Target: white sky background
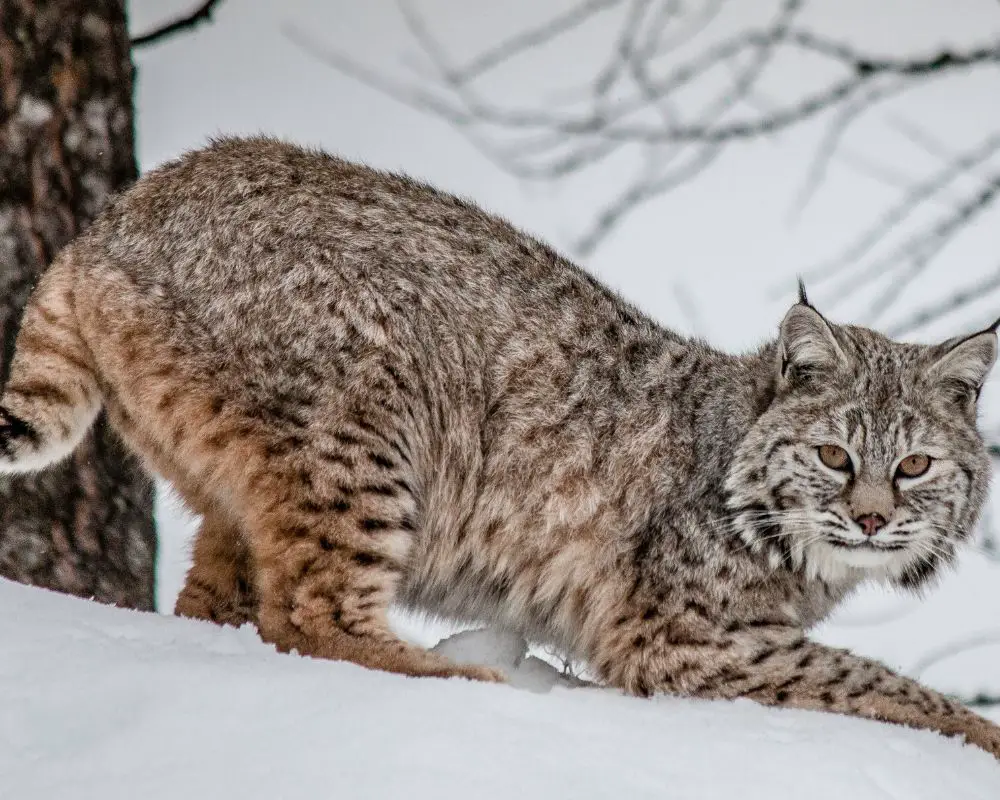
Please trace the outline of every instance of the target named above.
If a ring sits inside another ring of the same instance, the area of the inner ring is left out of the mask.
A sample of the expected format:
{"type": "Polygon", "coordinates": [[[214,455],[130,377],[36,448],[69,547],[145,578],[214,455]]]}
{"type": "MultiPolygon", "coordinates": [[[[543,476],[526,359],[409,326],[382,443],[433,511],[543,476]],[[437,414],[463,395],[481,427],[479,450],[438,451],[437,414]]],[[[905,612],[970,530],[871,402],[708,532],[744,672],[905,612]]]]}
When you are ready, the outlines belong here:
{"type": "MultiPolygon", "coordinates": [[[[143,170],[204,142],[212,134],[268,132],[383,168],[398,169],[474,200],[564,250],[637,163],[619,158],[603,170],[560,186],[522,183],[493,166],[446,123],[410,109],[322,65],[283,35],[282,26],[297,25],[319,40],[393,76],[429,75],[430,67],[410,37],[393,0],[223,0],[210,24],[138,52],[138,152],[143,170]]],[[[886,177],[920,178],[942,164],[923,149],[910,143],[888,124],[890,117],[920,120],[933,136],[961,148],[1000,128],[1000,99],[995,71],[907,97],[858,127],[845,142],[845,151],[872,165],[861,171],[851,159],[835,160],[819,193],[801,215],[791,213],[824,126],[815,123],[754,145],[734,147],[699,179],[635,212],[583,265],[666,325],[731,350],[749,349],[771,335],[793,295],[795,275],[837,251],[900,195],[886,177]],[[677,285],[693,300],[694,318],[677,301],[677,285]],[[787,286],[784,298],[774,297],[775,286],[787,286]]],[[[864,596],[822,636],[910,669],[927,650],[955,639],[1000,631],[1000,566],[975,557],[924,605],[900,597],[864,596]],[[899,617],[878,627],[856,623],[885,616],[899,617]]],[[[1000,4],[991,0],[814,0],[798,22],[881,55],[924,53],[996,39],[1000,29],[1000,4]]],[[[433,32],[456,56],[469,55],[568,6],[566,0],[417,0],[433,32]]],[[[527,59],[489,80],[490,96],[516,102],[591,75],[613,32],[594,24],[554,51],[527,59]]],[[[995,269],[1000,260],[996,225],[984,221],[943,253],[940,262],[905,294],[900,314],[995,269]]],[[[1000,644],[933,667],[925,676],[947,689],[1000,691],[1000,644]]],[[[182,576],[184,538],[192,527],[168,507],[162,514],[160,606],[169,611],[182,576]]],[[[138,33],[191,8],[196,0],[131,0],[131,28],[138,33]]],[[[817,76],[813,63],[777,61],[766,85],[772,98],[791,96],[817,76]]],[[[1000,314],[1000,294],[920,335],[942,337],[972,329],[1000,314]]],[[[761,0],[731,2],[733,25],[775,4],[761,0]]],[[[826,306],[819,290],[811,298],[837,321],[857,321],[858,306],[826,306]]],[[[1000,419],[1000,396],[995,387],[983,393],[989,424],[1000,419]]]]}

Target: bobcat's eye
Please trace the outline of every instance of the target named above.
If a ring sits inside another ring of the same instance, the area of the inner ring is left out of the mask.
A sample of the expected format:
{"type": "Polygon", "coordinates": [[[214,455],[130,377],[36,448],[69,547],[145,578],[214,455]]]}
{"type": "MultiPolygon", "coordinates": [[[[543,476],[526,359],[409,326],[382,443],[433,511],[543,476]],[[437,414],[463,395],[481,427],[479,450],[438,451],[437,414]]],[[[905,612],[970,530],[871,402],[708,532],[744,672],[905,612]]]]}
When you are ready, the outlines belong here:
{"type": "Polygon", "coordinates": [[[826,444],[818,447],[818,453],[823,464],[832,469],[842,471],[852,471],[852,466],[850,456],[846,450],[838,445],[826,444]]]}
{"type": "Polygon", "coordinates": [[[911,454],[903,459],[899,464],[896,471],[896,477],[914,478],[919,477],[927,472],[932,462],[931,458],[925,454],[911,454]]]}

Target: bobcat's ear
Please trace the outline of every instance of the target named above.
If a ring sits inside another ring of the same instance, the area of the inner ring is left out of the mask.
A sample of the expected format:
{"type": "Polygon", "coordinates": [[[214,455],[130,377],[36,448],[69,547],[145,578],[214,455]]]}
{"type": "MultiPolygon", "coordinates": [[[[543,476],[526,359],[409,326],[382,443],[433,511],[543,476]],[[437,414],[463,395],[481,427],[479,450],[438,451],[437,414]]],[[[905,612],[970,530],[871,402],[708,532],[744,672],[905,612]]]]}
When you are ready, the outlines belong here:
{"type": "Polygon", "coordinates": [[[933,382],[939,385],[947,391],[977,399],[988,374],[997,359],[998,344],[996,332],[1000,319],[987,329],[953,343],[945,343],[945,351],[928,369],[927,374],[933,382]]]}
{"type": "Polygon", "coordinates": [[[808,378],[825,371],[829,371],[845,364],[848,360],[836,339],[831,326],[826,320],[806,299],[804,289],[800,282],[800,301],[788,311],[781,323],[778,347],[778,363],[780,379],[785,380],[808,378]]]}

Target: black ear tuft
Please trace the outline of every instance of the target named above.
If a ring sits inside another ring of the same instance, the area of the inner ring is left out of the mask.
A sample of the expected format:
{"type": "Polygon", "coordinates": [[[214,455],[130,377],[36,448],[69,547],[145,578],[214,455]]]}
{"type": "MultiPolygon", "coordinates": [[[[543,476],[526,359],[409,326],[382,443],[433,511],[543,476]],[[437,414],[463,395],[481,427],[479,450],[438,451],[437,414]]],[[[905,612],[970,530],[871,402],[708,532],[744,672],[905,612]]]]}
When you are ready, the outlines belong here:
{"type": "Polygon", "coordinates": [[[997,318],[993,323],[984,330],[984,332],[988,331],[996,333],[1000,327],[1000,318],[997,318]]]}
{"type": "Polygon", "coordinates": [[[798,302],[803,305],[810,306],[811,308],[811,304],[808,299],[803,279],[802,280],[801,275],[798,279],[798,302]]]}

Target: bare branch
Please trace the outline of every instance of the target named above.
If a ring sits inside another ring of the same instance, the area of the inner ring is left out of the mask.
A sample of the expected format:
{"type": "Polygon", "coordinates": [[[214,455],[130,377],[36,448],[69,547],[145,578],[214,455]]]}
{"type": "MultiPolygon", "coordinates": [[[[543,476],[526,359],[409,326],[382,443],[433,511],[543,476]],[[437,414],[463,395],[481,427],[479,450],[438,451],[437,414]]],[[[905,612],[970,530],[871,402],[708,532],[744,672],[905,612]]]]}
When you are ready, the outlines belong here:
{"type": "Polygon", "coordinates": [[[901,78],[896,77],[891,80],[871,86],[841,107],[830,122],[811,164],[805,179],[792,204],[793,218],[802,213],[815,195],[826,176],[829,167],[847,131],[860,116],[870,111],[873,106],[904,89],[908,84],[901,78]]]}
{"type": "MultiPolygon", "coordinates": [[[[971,221],[997,205],[1000,192],[989,175],[975,192],[956,186],[977,175],[998,150],[1000,132],[982,145],[953,156],[938,147],[943,166],[918,184],[898,175],[884,176],[890,166],[855,154],[844,145],[854,126],[904,93],[1000,64],[1000,40],[973,42],[910,55],[884,55],[803,27],[798,16],[805,0],[779,1],[770,19],[716,35],[729,7],[724,0],[684,3],[679,0],[578,0],[567,9],[457,64],[410,0],[400,0],[400,9],[416,44],[435,70],[428,82],[391,76],[322,45],[300,30],[285,31],[288,36],[326,64],[404,103],[448,121],[486,157],[512,175],[531,180],[558,180],[587,171],[614,157],[620,184],[575,240],[577,253],[591,253],[635,208],[690,181],[714,165],[725,150],[742,143],[765,140],[818,119],[826,125],[795,201],[796,214],[806,207],[822,185],[835,159],[876,172],[903,194],[839,254],[805,273],[812,283],[831,283],[833,294],[845,298],[876,284],[879,289],[867,313],[875,320],[893,306],[901,291],[932,265],[971,221]],[[534,50],[548,47],[599,18],[608,46],[584,85],[563,89],[560,99],[510,104],[493,100],[478,79],[534,50]],[[768,97],[764,83],[777,59],[791,56],[825,68],[802,92],[768,97]],[[946,204],[926,225],[920,221],[926,208],[946,204]],[[633,162],[639,169],[617,169],[633,162]]],[[[930,152],[931,146],[896,122],[899,133],[930,152]]]]}
{"type": "MultiPolygon", "coordinates": [[[[598,134],[605,139],[651,143],[716,142],[761,137],[810,118],[854,95],[880,74],[923,75],[1000,62],[1000,43],[958,54],[946,51],[923,59],[891,59],[861,55],[844,46],[825,45],[816,36],[773,28],[766,31],[749,32],[722,43],[649,85],[657,98],[676,91],[721,63],[743,52],[769,46],[780,38],[840,61],[850,71],[847,76],[768,116],[717,125],[679,125],[670,127],[628,124],[621,121],[643,107],[649,96],[632,97],[601,113],[592,112],[579,115],[520,109],[506,109],[477,99],[462,106],[434,97],[429,104],[427,94],[417,88],[386,77],[360,65],[349,57],[319,46],[295,28],[290,37],[314,55],[338,70],[407,103],[442,116],[449,121],[467,124],[474,122],[493,124],[515,130],[539,129],[570,136],[598,134]]],[[[465,81],[459,70],[450,70],[450,83],[460,83],[465,81]]],[[[796,8],[800,2],[788,2],[787,7],[796,8]]]]}
{"type": "Polygon", "coordinates": [[[956,158],[955,153],[935,138],[931,136],[927,130],[905,118],[898,116],[892,116],[887,121],[887,126],[896,132],[906,141],[915,145],[928,154],[942,162],[947,162],[956,158]]]}
{"type": "Polygon", "coordinates": [[[632,0],[629,5],[624,24],[611,51],[611,56],[592,82],[592,88],[595,104],[605,100],[622,76],[626,74],[637,44],[637,38],[640,34],[640,26],[647,12],[650,0],[632,0]]]}
{"type": "Polygon", "coordinates": [[[203,23],[211,20],[212,14],[222,0],[206,0],[201,5],[188,14],[178,18],[155,29],[131,39],[130,44],[133,48],[140,47],[159,41],[186,30],[192,29],[203,23]]]}
{"type": "Polygon", "coordinates": [[[909,264],[908,268],[902,277],[896,277],[871,303],[867,311],[867,321],[874,321],[884,313],[909,283],[926,269],[933,260],[956,235],[975,218],[990,208],[1000,195],[1000,176],[982,190],[958,205],[948,214],[940,218],[932,225],[920,231],[889,252],[886,256],[868,264],[860,274],[841,283],[840,295],[835,296],[835,303],[862,290],[870,281],[883,277],[899,264],[909,264]]]}
{"type": "Polygon", "coordinates": [[[537,26],[518,34],[483,52],[466,64],[451,71],[448,79],[457,84],[469,83],[523,53],[535,49],[572,30],[591,19],[598,14],[622,4],[625,0],[588,0],[537,26]]]}
{"type": "MultiPolygon", "coordinates": [[[[858,265],[902,223],[927,201],[936,196],[953,184],[958,177],[988,162],[991,157],[1000,152],[1000,132],[989,137],[981,144],[948,164],[924,181],[915,185],[898,203],[888,209],[844,249],[830,259],[803,272],[804,279],[816,285],[830,279],[844,267],[858,265]]],[[[835,295],[842,294],[857,284],[857,276],[851,275],[845,278],[840,287],[834,290],[835,295]]]]}
{"type": "Polygon", "coordinates": [[[694,40],[716,20],[723,8],[726,0],[706,0],[699,13],[684,14],[682,8],[682,3],[673,0],[667,0],[664,4],[671,12],[668,19],[679,20],[678,28],[669,36],[665,35],[666,20],[658,23],[654,21],[649,26],[649,47],[647,53],[650,57],[659,54],[671,52],[680,46],[694,40]]]}
{"type": "Polygon", "coordinates": [[[977,282],[957,291],[935,303],[922,307],[888,329],[889,335],[896,337],[905,336],[953,312],[962,308],[990,292],[1000,289],[1000,266],[995,271],[977,282]]]}
{"type": "Polygon", "coordinates": [[[700,311],[699,305],[683,281],[675,281],[673,285],[674,294],[677,306],[687,323],[692,334],[699,337],[704,337],[707,333],[703,316],[700,311]]]}
{"type": "Polygon", "coordinates": [[[955,700],[973,708],[987,708],[1000,706],[1000,694],[979,693],[970,697],[957,696],[953,696],[955,700]]]}
{"type": "Polygon", "coordinates": [[[980,64],[1000,63],[1000,45],[992,44],[962,53],[956,53],[946,50],[926,59],[893,59],[861,58],[853,61],[853,69],[860,75],[871,73],[890,73],[917,76],[980,64]]]}
{"type": "MultiPolygon", "coordinates": [[[[943,74],[960,68],[1000,63],[1000,43],[994,49],[983,48],[963,55],[936,56],[927,60],[897,61],[861,58],[851,65],[853,73],[767,116],[718,125],[681,125],[669,127],[625,124],[619,121],[642,107],[644,99],[631,98],[604,115],[592,114],[576,117],[533,111],[504,109],[481,102],[467,109],[468,116],[478,120],[516,129],[542,128],[567,135],[598,134],[606,138],[651,143],[700,141],[717,142],[761,137],[806,120],[854,96],[880,74],[913,75],[943,74]]],[[[675,70],[665,79],[653,82],[649,88],[658,97],[677,90],[725,60],[749,49],[764,47],[774,43],[775,33],[757,33],[743,37],[707,52],[700,58],[675,70]]]]}
{"type": "Polygon", "coordinates": [[[720,155],[722,151],[718,145],[704,145],[693,158],[674,171],[658,177],[640,182],[630,187],[599,213],[589,230],[575,242],[574,249],[583,255],[591,254],[596,247],[618,224],[626,215],[647,201],[687,182],[700,173],[720,155]]]}
{"type": "Polygon", "coordinates": [[[934,649],[928,653],[913,665],[908,674],[915,678],[919,678],[930,668],[942,662],[968,651],[1000,645],[1000,632],[995,631],[968,637],[934,649]]]}
{"type": "MultiPolygon", "coordinates": [[[[588,231],[576,241],[574,249],[584,255],[590,254],[623,217],[644,203],[693,179],[716,160],[722,151],[720,144],[710,142],[699,146],[694,156],[679,167],[665,173],[661,171],[631,186],[601,211],[588,231]]],[[[739,74],[728,92],[711,104],[701,118],[701,125],[711,124],[743,98],[753,85],[769,61],[773,52],[771,46],[784,35],[793,16],[801,7],[801,0],[786,0],[777,18],[766,35],[760,40],[759,49],[745,71],[739,74]]],[[[684,150],[678,150],[665,159],[666,165],[672,163],[684,150]]],[[[656,94],[647,83],[643,88],[652,102],[656,94]]]]}
{"type": "MultiPolygon", "coordinates": [[[[914,182],[912,174],[906,172],[902,169],[888,165],[876,155],[870,155],[854,147],[841,146],[836,155],[839,166],[849,168],[871,179],[900,192],[908,192],[912,189],[914,182]]],[[[940,197],[930,198],[931,201],[944,204],[947,193],[943,191],[940,197]]]]}
{"type": "Polygon", "coordinates": [[[405,85],[361,64],[354,59],[326,47],[307,31],[291,23],[285,23],[281,29],[282,34],[290,41],[322,63],[339,72],[413,109],[432,113],[457,126],[473,125],[477,121],[473,115],[458,108],[433,93],[405,85]]]}

